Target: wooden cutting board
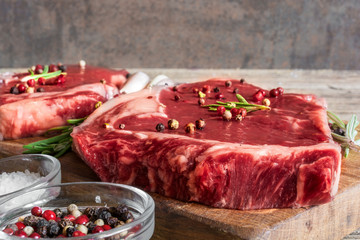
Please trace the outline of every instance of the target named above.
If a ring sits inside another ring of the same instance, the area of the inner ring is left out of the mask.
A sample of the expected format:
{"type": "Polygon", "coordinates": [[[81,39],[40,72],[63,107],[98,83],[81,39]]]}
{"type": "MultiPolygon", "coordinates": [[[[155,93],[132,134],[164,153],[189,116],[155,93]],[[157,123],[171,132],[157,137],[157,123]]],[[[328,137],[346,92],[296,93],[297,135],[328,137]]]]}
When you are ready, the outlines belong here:
{"type": "MultiPolygon", "coordinates": [[[[360,153],[351,152],[349,158],[343,161],[339,190],[333,201],[327,204],[308,208],[292,209],[278,209],[243,211],[211,208],[206,206],[194,203],[186,203],[164,197],[157,194],[152,194],[156,204],[156,225],[153,239],[340,239],[360,227],[360,153]]],[[[313,93],[326,98],[329,104],[329,108],[345,119],[349,119],[350,113],[355,113],[359,116],[360,110],[358,106],[360,85],[360,72],[353,71],[347,72],[328,71],[276,70],[200,70],[149,69],[143,70],[153,76],[164,73],[179,82],[189,82],[216,76],[231,76],[235,78],[245,77],[250,82],[268,89],[274,86],[283,86],[286,91],[313,93]]],[[[73,153],[69,153],[59,159],[62,166],[62,182],[87,181],[100,181],[93,171],[73,153]]],[[[2,157],[22,153],[22,145],[41,139],[42,138],[33,138],[0,142],[0,153],[2,157]]]]}

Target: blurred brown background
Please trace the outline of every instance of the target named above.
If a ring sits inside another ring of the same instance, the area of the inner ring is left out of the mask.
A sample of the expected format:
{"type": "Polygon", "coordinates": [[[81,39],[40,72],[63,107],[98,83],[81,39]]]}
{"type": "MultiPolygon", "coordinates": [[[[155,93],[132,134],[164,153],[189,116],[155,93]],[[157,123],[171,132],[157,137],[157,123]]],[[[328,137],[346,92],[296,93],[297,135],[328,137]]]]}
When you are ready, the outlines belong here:
{"type": "Polygon", "coordinates": [[[251,68],[360,69],[360,1],[354,0],[313,1],[309,0],[293,1],[225,0],[221,1],[207,0],[188,1],[182,0],[161,1],[153,0],[144,1],[134,0],[0,0],[0,67],[26,67],[39,63],[43,64],[60,61],[70,63],[83,59],[92,64],[111,67],[154,67],[177,68],[251,68]]]}

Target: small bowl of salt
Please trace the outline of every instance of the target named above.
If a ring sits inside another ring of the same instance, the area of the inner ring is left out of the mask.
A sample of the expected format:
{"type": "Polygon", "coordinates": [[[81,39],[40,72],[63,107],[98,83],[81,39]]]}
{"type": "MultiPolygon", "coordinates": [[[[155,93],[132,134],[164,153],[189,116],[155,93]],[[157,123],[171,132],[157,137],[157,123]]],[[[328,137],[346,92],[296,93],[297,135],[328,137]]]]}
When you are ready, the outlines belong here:
{"type": "MultiPolygon", "coordinates": [[[[18,155],[6,158],[0,159],[0,203],[11,199],[13,195],[22,191],[42,186],[52,185],[61,183],[61,173],[60,162],[55,158],[51,156],[42,154],[30,154],[26,155],[18,155]]],[[[7,209],[0,209],[0,213],[6,211],[7,209]]],[[[18,202],[14,202],[13,204],[22,205],[18,202]]]]}

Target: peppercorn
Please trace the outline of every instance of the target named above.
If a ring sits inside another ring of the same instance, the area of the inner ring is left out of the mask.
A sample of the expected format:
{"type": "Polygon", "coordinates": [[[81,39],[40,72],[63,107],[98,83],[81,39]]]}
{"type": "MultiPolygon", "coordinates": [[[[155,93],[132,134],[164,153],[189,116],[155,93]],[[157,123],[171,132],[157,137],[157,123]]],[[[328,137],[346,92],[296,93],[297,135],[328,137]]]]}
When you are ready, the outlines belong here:
{"type": "Polygon", "coordinates": [[[18,88],[19,93],[24,93],[26,90],[26,86],[24,84],[20,84],[19,83],[18,88]]]}
{"type": "Polygon", "coordinates": [[[37,74],[42,74],[43,72],[43,66],[39,64],[38,63],[35,67],[34,73],[35,72],[37,74]]]}
{"type": "Polygon", "coordinates": [[[6,227],[6,229],[12,229],[13,231],[14,232],[18,230],[18,226],[17,228],[16,224],[8,224],[6,227]]]}
{"type": "Polygon", "coordinates": [[[174,86],[172,89],[174,92],[177,91],[177,86],[174,86]]]}
{"type": "Polygon", "coordinates": [[[217,110],[218,115],[222,116],[226,110],[227,109],[223,106],[219,106],[218,105],[217,110]]]}
{"type": "Polygon", "coordinates": [[[27,88],[26,89],[26,93],[34,93],[35,92],[35,88],[33,87],[29,87],[27,88]]]}
{"type": "Polygon", "coordinates": [[[82,215],[82,213],[77,209],[73,211],[72,210],[71,215],[72,215],[76,218],[82,215]]]}
{"type": "Polygon", "coordinates": [[[34,87],[35,85],[35,80],[34,79],[30,79],[27,81],[27,85],[30,87],[34,87]]]}
{"type": "Polygon", "coordinates": [[[99,100],[95,105],[95,109],[99,108],[102,104],[101,100],[100,102],[99,100]]]}
{"type": "Polygon", "coordinates": [[[232,82],[230,81],[226,81],[225,84],[226,87],[230,87],[232,84],[232,82]]]}
{"type": "Polygon", "coordinates": [[[46,79],[43,77],[38,78],[38,81],[37,81],[39,85],[46,85],[46,79]]]}
{"type": "Polygon", "coordinates": [[[253,101],[257,102],[261,101],[264,97],[262,90],[258,90],[253,96],[253,101]]]}
{"type": "Polygon", "coordinates": [[[205,104],[205,99],[204,98],[200,98],[198,101],[198,105],[201,106],[205,104]]]}
{"type": "Polygon", "coordinates": [[[103,210],[99,211],[98,216],[99,219],[105,220],[110,217],[111,217],[111,216],[110,212],[106,209],[107,210],[103,210]]]}
{"type": "Polygon", "coordinates": [[[201,91],[199,91],[198,94],[199,98],[205,98],[206,96],[206,94],[201,91]]]}
{"type": "Polygon", "coordinates": [[[242,114],[237,114],[239,115],[236,115],[235,120],[240,121],[244,120],[242,119],[244,118],[240,115],[242,114]]]}
{"type": "Polygon", "coordinates": [[[200,91],[198,90],[200,89],[196,88],[191,89],[193,90],[193,93],[198,93],[200,91]]]}
{"type": "Polygon", "coordinates": [[[172,130],[174,130],[178,129],[179,125],[179,122],[178,121],[174,119],[170,119],[168,122],[168,128],[172,130]]]}
{"type": "Polygon", "coordinates": [[[76,230],[75,227],[71,226],[67,226],[65,233],[65,235],[63,231],[63,233],[65,236],[70,237],[71,237],[76,230]]]}
{"type": "Polygon", "coordinates": [[[224,120],[230,121],[232,117],[232,115],[230,111],[228,110],[226,110],[223,114],[222,116],[224,120]]]}
{"type": "Polygon", "coordinates": [[[88,229],[89,232],[92,232],[93,230],[97,225],[95,223],[90,221],[91,222],[89,222],[85,225],[88,229]]]}
{"type": "Polygon", "coordinates": [[[51,222],[49,226],[47,228],[47,233],[50,237],[54,237],[60,234],[60,228],[58,224],[59,223],[53,222],[51,222]]]}
{"type": "Polygon", "coordinates": [[[240,108],[239,110],[239,114],[244,118],[247,114],[247,110],[243,108],[240,108]]]}
{"type": "Polygon", "coordinates": [[[166,129],[165,128],[164,124],[160,123],[159,122],[156,126],[156,131],[161,132],[162,132],[166,129]]]}
{"type": "Polygon", "coordinates": [[[74,224],[68,219],[62,219],[62,220],[58,222],[58,223],[61,228],[65,228],[67,226],[73,226],[74,224]]]}
{"type": "Polygon", "coordinates": [[[236,94],[240,91],[239,90],[238,88],[234,88],[233,93],[237,93],[236,94]]]}
{"type": "Polygon", "coordinates": [[[175,101],[179,101],[180,99],[180,97],[177,93],[174,97],[175,101]]]}
{"type": "Polygon", "coordinates": [[[132,221],[133,217],[133,216],[131,212],[130,211],[126,211],[128,212],[123,213],[121,217],[123,221],[128,221],[130,218],[132,221]]]}
{"type": "Polygon", "coordinates": [[[111,127],[109,123],[104,123],[103,126],[103,128],[108,129],[112,128],[111,127]]]}
{"type": "Polygon", "coordinates": [[[193,134],[195,131],[195,125],[192,123],[188,123],[185,127],[185,131],[188,133],[193,134]]]}
{"type": "Polygon", "coordinates": [[[45,92],[45,89],[41,87],[39,87],[39,89],[38,87],[36,91],[39,92],[45,92]]]}
{"type": "Polygon", "coordinates": [[[270,106],[270,102],[271,103],[269,99],[268,98],[264,98],[262,102],[263,105],[266,106],[270,106]]]}
{"type": "Polygon", "coordinates": [[[100,82],[100,83],[105,84],[106,84],[106,80],[105,79],[101,79],[100,82]]]}
{"type": "Polygon", "coordinates": [[[119,129],[125,129],[125,124],[119,124],[119,129]]]}
{"type": "Polygon", "coordinates": [[[37,226],[38,221],[42,218],[35,216],[31,215],[24,218],[24,223],[25,225],[34,227],[37,226]]]}
{"type": "Polygon", "coordinates": [[[118,219],[119,218],[114,217],[110,217],[108,218],[107,218],[105,222],[112,227],[115,227],[117,225],[118,219]]]}
{"type": "Polygon", "coordinates": [[[40,226],[42,227],[37,227],[36,230],[37,233],[41,235],[40,236],[44,238],[45,237],[47,237],[47,226],[40,226]]]}
{"type": "Polygon", "coordinates": [[[233,117],[234,116],[235,116],[239,114],[239,109],[237,108],[231,108],[230,111],[233,117]]]}
{"type": "Polygon", "coordinates": [[[42,218],[40,218],[37,223],[36,226],[37,228],[45,226],[46,228],[49,224],[49,223],[46,219],[42,218]]]}
{"type": "Polygon", "coordinates": [[[283,95],[284,89],[282,87],[278,87],[277,89],[279,93],[279,95],[283,95]]]}
{"type": "Polygon", "coordinates": [[[84,211],[83,214],[84,214],[90,218],[95,215],[96,215],[96,213],[95,208],[91,207],[87,207],[84,211]]]}
{"type": "Polygon", "coordinates": [[[121,215],[122,214],[129,211],[128,207],[124,204],[119,204],[116,208],[116,213],[114,213],[115,216],[120,217],[121,215]]]}
{"type": "Polygon", "coordinates": [[[240,82],[242,85],[245,81],[245,79],[241,78],[240,81],[240,82]]]}
{"type": "Polygon", "coordinates": [[[212,90],[216,93],[217,93],[221,90],[217,87],[216,87],[212,90]]]}
{"type": "Polygon", "coordinates": [[[56,214],[57,217],[62,217],[63,215],[63,213],[61,209],[57,208],[52,211],[56,214]]]}
{"type": "Polygon", "coordinates": [[[225,96],[221,93],[217,94],[215,96],[216,99],[223,99],[224,97],[225,96]]]}
{"type": "Polygon", "coordinates": [[[202,88],[202,92],[206,93],[210,93],[211,91],[211,87],[208,85],[204,85],[202,88]]]}
{"type": "Polygon", "coordinates": [[[88,228],[85,226],[81,224],[80,224],[76,226],[76,229],[81,232],[85,234],[89,233],[88,232],[88,228]]]}
{"type": "Polygon", "coordinates": [[[272,89],[270,92],[270,96],[273,97],[277,97],[279,95],[279,91],[276,89],[272,89]]]}
{"type": "Polygon", "coordinates": [[[200,119],[196,120],[195,123],[197,129],[201,130],[205,127],[206,123],[201,117],[200,119]]]}
{"type": "Polygon", "coordinates": [[[59,63],[58,68],[58,69],[62,71],[62,72],[66,72],[66,66],[61,64],[61,66],[59,63]]]}
{"type": "Polygon", "coordinates": [[[98,226],[103,226],[105,224],[103,219],[100,218],[98,219],[93,223],[96,224],[98,226]]]}
{"type": "Polygon", "coordinates": [[[15,86],[13,86],[12,88],[11,86],[10,93],[15,94],[16,94],[16,95],[20,93],[18,88],[15,86]]]}

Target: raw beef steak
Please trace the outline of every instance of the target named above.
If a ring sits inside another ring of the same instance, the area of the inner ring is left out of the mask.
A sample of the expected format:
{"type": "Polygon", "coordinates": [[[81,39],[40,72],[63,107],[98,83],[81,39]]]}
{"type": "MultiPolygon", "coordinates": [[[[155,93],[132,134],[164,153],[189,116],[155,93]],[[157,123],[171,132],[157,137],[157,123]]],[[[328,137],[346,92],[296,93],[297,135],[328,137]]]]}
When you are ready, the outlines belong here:
{"type": "Polygon", "coordinates": [[[193,201],[216,207],[239,209],[251,209],[297,207],[328,203],[337,192],[340,174],[341,158],[340,146],[333,142],[327,120],[325,101],[312,95],[288,94],[269,98],[271,102],[271,110],[250,112],[242,121],[224,121],[218,114],[198,105],[198,95],[194,89],[206,89],[206,104],[215,103],[219,93],[223,94],[224,101],[238,101],[234,92],[235,87],[244,98],[250,101],[254,93],[258,91],[258,87],[235,80],[231,80],[231,87],[225,87],[225,80],[215,79],[204,82],[180,85],[175,89],[170,88],[153,90],[146,90],[112,99],[98,109],[82,124],[73,130],[73,148],[79,155],[98,175],[102,181],[130,184],[173,198],[185,201],[193,201]],[[184,132],[184,126],[201,118],[207,123],[204,129],[190,133],[184,132]],[[167,126],[168,119],[176,119],[180,126],[177,130],[166,129],[162,132],[158,132],[154,129],[159,122],[167,126]]]}
{"type": "Polygon", "coordinates": [[[117,88],[125,83],[127,71],[123,70],[119,71],[89,66],[83,68],[77,65],[71,65],[67,67],[65,82],[58,84],[53,83],[57,79],[49,79],[47,85],[39,85],[37,82],[35,88],[42,88],[45,92],[40,92],[12,94],[10,89],[20,83],[20,79],[25,76],[24,74],[10,75],[0,75],[0,137],[3,139],[14,139],[32,136],[40,135],[50,128],[66,124],[67,119],[84,117],[90,114],[95,108],[95,104],[99,101],[104,102],[119,93],[117,88]],[[105,80],[100,83],[101,79],[105,80]]]}

